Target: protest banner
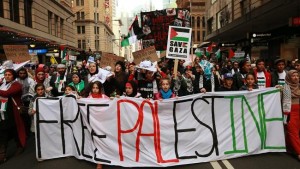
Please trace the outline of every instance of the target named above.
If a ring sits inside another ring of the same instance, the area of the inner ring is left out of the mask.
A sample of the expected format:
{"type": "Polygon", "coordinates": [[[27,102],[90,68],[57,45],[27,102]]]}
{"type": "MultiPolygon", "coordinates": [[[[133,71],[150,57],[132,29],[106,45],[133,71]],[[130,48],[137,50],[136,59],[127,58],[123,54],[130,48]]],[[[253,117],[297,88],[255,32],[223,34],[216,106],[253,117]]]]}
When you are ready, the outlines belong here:
{"type": "Polygon", "coordinates": [[[185,27],[190,27],[190,13],[188,9],[174,8],[169,8],[171,9],[166,9],[147,12],[141,12],[141,17],[143,32],[143,33],[147,36],[143,37],[143,48],[146,48],[150,46],[155,45],[156,50],[166,50],[167,46],[167,44],[168,30],[170,25],[185,27]]]}
{"type": "Polygon", "coordinates": [[[5,54],[7,60],[11,60],[16,63],[19,63],[27,61],[31,59],[31,55],[30,57],[27,45],[3,45],[3,47],[5,54]]]}
{"type": "Polygon", "coordinates": [[[190,52],[191,34],[191,28],[186,28],[174,26],[170,26],[169,28],[168,37],[168,41],[167,45],[166,56],[167,58],[176,59],[183,59],[188,60],[189,58],[190,52]]]}
{"type": "Polygon", "coordinates": [[[112,100],[106,99],[81,99],[77,100],[72,95],[60,98],[39,98],[36,102],[37,112],[35,116],[36,130],[36,154],[38,160],[43,160],[71,156],[93,162],[109,165],[117,165],[127,167],[161,167],[214,161],[270,152],[286,152],[280,98],[280,90],[273,88],[263,90],[226,92],[220,92],[192,95],[180,98],[157,101],[126,97],[116,98],[112,100]]]}
{"type": "Polygon", "coordinates": [[[121,57],[111,53],[102,52],[100,63],[100,66],[103,67],[110,66],[114,71],[115,63],[118,61],[124,61],[124,57],[121,57]]]}
{"type": "Polygon", "coordinates": [[[132,54],[134,58],[134,62],[138,64],[139,63],[145,60],[151,60],[149,61],[154,62],[158,60],[158,56],[156,52],[156,50],[154,46],[151,46],[151,47],[137,51],[132,53],[132,54]]]}

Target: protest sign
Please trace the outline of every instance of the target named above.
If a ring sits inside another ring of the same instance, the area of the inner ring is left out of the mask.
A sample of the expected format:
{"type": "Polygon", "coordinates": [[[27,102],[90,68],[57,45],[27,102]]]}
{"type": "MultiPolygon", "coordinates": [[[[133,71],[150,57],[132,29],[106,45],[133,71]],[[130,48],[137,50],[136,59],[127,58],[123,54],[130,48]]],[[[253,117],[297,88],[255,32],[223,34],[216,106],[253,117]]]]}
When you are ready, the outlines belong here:
{"type": "Polygon", "coordinates": [[[188,9],[174,8],[169,8],[171,9],[166,9],[147,12],[141,12],[141,21],[144,35],[146,35],[143,39],[143,48],[146,48],[150,46],[155,45],[156,50],[166,50],[167,46],[167,44],[168,30],[170,25],[185,27],[190,27],[190,13],[188,9]]]}
{"type": "Polygon", "coordinates": [[[3,45],[3,47],[6,57],[7,60],[11,60],[16,63],[19,63],[27,61],[31,59],[31,55],[30,57],[27,45],[3,45]]]}
{"type": "Polygon", "coordinates": [[[178,59],[183,59],[187,60],[189,59],[190,51],[191,33],[191,28],[187,28],[172,26],[169,27],[168,37],[168,41],[167,45],[166,56],[167,58],[178,59]]]}
{"type": "Polygon", "coordinates": [[[134,62],[138,64],[139,63],[145,60],[149,60],[153,62],[157,61],[158,60],[158,56],[156,52],[156,50],[154,46],[151,46],[151,47],[137,51],[132,53],[132,54],[134,58],[134,62]]]}
{"type": "Polygon", "coordinates": [[[108,53],[102,52],[100,63],[100,66],[103,67],[109,66],[114,69],[115,65],[116,62],[119,61],[124,61],[124,57],[121,57],[111,53],[108,53]]]}
{"type": "Polygon", "coordinates": [[[161,167],[197,163],[234,158],[270,152],[285,152],[285,141],[280,100],[280,93],[278,89],[272,88],[263,90],[227,92],[221,92],[191,95],[181,98],[158,101],[124,97],[112,100],[106,99],[82,99],[76,100],[72,95],[60,98],[39,98],[36,103],[37,111],[35,116],[36,128],[36,150],[37,160],[43,160],[71,156],[93,162],[111,165],[118,165],[126,167],[161,167]]]}

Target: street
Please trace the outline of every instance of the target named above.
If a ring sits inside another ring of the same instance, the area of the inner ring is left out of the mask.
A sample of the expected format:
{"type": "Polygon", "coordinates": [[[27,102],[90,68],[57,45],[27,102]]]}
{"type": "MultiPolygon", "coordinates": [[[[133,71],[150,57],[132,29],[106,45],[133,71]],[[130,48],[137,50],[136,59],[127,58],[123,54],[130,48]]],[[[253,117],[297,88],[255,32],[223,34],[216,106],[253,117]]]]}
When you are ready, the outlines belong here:
{"type": "MultiPolygon", "coordinates": [[[[169,167],[167,168],[182,169],[244,169],[300,169],[299,161],[290,155],[286,153],[267,153],[269,154],[264,154],[245,157],[233,159],[207,163],[194,164],[181,166],[169,167]]],[[[9,146],[8,153],[9,158],[7,162],[0,166],[0,169],[54,169],[70,169],[68,168],[77,169],[95,169],[96,165],[92,163],[77,159],[72,157],[66,158],[55,159],[38,162],[35,157],[35,150],[34,139],[35,138],[31,137],[28,142],[28,146],[22,154],[16,157],[12,157],[16,148],[14,143],[15,142],[11,141],[9,146]]],[[[112,166],[108,166],[106,165],[102,168],[107,169],[120,169],[125,167],[112,166]]]]}

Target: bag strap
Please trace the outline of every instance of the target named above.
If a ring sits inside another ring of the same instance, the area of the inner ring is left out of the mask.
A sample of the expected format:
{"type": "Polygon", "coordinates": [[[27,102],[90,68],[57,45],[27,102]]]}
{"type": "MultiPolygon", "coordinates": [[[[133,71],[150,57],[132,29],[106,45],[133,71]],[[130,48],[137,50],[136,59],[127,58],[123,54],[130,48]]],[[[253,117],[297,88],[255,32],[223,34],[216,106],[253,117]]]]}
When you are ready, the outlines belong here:
{"type": "Polygon", "coordinates": [[[17,104],[13,97],[12,96],[12,101],[13,101],[18,110],[20,110],[20,108],[17,104]]]}

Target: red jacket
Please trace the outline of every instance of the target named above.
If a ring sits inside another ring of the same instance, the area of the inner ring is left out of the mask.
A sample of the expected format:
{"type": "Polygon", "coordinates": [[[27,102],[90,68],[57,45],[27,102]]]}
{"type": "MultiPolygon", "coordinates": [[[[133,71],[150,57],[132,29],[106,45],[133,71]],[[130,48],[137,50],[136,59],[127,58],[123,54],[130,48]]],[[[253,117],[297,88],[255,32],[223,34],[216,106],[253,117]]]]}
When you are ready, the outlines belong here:
{"type": "Polygon", "coordinates": [[[11,85],[7,90],[0,90],[0,96],[7,98],[11,98],[10,97],[14,99],[17,105],[17,106],[14,103],[12,100],[10,105],[7,106],[13,106],[13,111],[15,124],[17,129],[18,135],[20,142],[20,143],[24,148],[26,141],[26,135],[24,122],[17,108],[21,106],[22,85],[18,82],[14,81],[11,85]]]}
{"type": "MultiPolygon", "coordinates": [[[[263,71],[266,79],[266,87],[271,87],[271,74],[265,70],[263,71]]],[[[254,70],[254,73],[256,81],[257,83],[257,70],[254,70]]]]}

